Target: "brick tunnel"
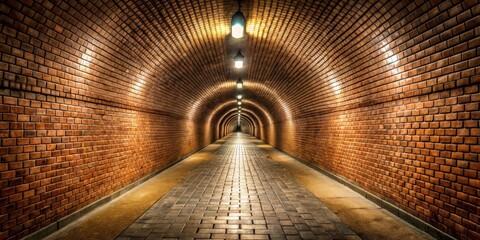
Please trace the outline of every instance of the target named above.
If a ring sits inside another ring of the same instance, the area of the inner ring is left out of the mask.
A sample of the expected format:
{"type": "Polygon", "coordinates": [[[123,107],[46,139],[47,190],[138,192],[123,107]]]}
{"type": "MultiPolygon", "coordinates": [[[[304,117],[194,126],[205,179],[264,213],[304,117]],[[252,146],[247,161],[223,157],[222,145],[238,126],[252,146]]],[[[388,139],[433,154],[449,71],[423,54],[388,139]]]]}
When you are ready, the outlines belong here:
{"type": "MultiPolygon", "coordinates": [[[[278,178],[268,178],[275,171],[284,172],[251,143],[270,145],[282,153],[334,179],[434,237],[441,239],[480,239],[480,127],[480,4],[478,0],[453,1],[341,0],[234,1],[82,0],[5,0],[0,2],[0,115],[0,239],[41,238],[57,231],[143,182],[213,143],[224,142],[214,154],[223,153],[234,158],[244,154],[248,169],[256,169],[260,175],[251,175],[256,187],[278,178]],[[246,19],[243,37],[235,38],[231,34],[232,17],[240,10],[246,19]],[[242,68],[234,67],[240,53],[245,61],[242,68]]],[[[213,156],[213,161],[197,167],[203,169],[238,168],[213,156]]],[[[280,224],[277,230],[287,236],[286,228],[280,224]]]]}

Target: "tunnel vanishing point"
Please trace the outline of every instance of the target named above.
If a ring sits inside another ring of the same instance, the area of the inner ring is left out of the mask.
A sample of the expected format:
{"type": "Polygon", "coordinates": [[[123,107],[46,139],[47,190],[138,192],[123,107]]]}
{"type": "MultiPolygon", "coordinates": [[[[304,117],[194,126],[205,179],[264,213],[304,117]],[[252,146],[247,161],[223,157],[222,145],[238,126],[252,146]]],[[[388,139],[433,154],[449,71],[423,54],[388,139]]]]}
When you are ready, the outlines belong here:
{"type": "Polygon", "coordinates": [[[422,222],[426,232],[461,239],[480,239],[480,127],[480,1],[404,0],[265,1],[245,0],[194,1],[138,0],[2,0],[0,4],[0,137],[0,239],[19,239],[56,225],[59,221],[89,209],[90,204],[109,198],[120,190],[168,167],[174,163],[239,129],[314,167],[332,175],[369,195],[411,221],[422,222]],[[231,34],[232,17],[239,9],[244,14],[244,36],[235,39],[231,34]],[[234,62],[243,56],[244,66],[236,69],[234,62]]]}

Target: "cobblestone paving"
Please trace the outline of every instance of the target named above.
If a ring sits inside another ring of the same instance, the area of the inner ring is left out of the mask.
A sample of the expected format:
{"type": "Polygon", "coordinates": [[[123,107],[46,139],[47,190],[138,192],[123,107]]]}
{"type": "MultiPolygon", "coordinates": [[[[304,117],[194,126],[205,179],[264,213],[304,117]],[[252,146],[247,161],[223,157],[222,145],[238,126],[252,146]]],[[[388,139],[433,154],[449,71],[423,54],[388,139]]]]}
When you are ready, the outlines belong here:
{"type": "Polygon", "coordinates": [[[229,138],[213,155],[212,159],[196,168],[184,181],[176,186],[156,203],[120,235],[117,239],[360,239],[333,213],[321,203],[307,189],[296,182],[283,167],[270,160],[265,153],[248,140],[248,136],[238,133],[229,138]]]}

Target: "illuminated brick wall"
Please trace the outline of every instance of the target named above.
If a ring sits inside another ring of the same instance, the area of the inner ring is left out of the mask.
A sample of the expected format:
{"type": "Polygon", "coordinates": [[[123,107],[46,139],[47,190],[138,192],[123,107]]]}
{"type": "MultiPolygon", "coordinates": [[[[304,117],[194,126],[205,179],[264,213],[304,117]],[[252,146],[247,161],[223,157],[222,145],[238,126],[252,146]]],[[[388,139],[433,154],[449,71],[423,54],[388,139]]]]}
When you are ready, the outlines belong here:
{"type": "MultiPolygon", "coordinates": [[[[110,29],[111,33],[106,33],[107,24],[81,6],[70,7],[68,11],[63,11],[64,5],[12,2],[0,2],[2,17],[2,30],[0,34],[1,59],[0,64],[1,89],[0,94],[0,158],[0,240],[9,237],[20,238],[38,230],[156,171],[163,169],[177,160],[214,141],[203,126],[203,118],[209,111],[196,112],[194,117],[185,116],[191,104],[184,99],[169,96],[167,92],[182,91],[183,86],[168,80],[160,86],[166,90],[159,94],[156,86],[148,84],[154,79],[148,73],[153,67],[150,63],[142,66],[141,57],[132,49],[127,48],[128,44],[117,43],[120,34],[110,29]]],[[[123,38],[128,42],[134,38],[123,38]]]]}
{"type": "Polygon", "coordinates": [[[465,1],[452,5],[451,1],[433,2],[390,5],[391,9],[386,14],[364,13],[367,22],[351,22],[346,25],[364,29],[364,35],[352,35],[350,28],[338,37],[357,37],[358,41],[343,42],[345,45],[331,45],[330,57],[323,64],[332,67],[323,74],[331,83],[318,86],[322,94],[308,98],[308,110],[297,103],[291,103],[299,110],[292,120],[279,122],[278,139],[274,144],[289,153],[344,177],[373,194],[455,237],[463,239],[480,239],[480,176],[479,172],[480,134],[480,56],[480,7],[476,1],[465,1]]]}

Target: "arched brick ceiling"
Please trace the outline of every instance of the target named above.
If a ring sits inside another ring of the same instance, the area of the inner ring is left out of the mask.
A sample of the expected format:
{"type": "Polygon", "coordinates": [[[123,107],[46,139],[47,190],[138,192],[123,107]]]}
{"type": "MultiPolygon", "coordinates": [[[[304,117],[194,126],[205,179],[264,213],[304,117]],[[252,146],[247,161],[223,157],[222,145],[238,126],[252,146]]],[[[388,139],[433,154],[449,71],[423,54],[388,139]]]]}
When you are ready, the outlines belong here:
{"type": "MultiPolygon", "coordinates": [[[[295,119],[302,119],[325,114],[428,93],[444,86],[435,79],[449,70],[441,68],[443,55],[449,56],[448,46],[439,43],[449,36],[444,24],[439,24],[447,13],[434,8],[436,1],[413,2],[393,1],[241,1],[241,8],[247,18],[246,37],[234,40],[230,35],[230,19],[237,9],[237,1],[141,1],[63,2],[58,5],[45,5],[43,11],[57,13],[54,22],[47,20],[44,24],[52,29],[46,31],[47,36],[58,36],[59,41],[67,35],[66,45],[57,50],[57,40],[48,42],[54,52],[65,51],[76,54],[62,56],[66,66],[57,66],[62,72],[66,69],[71,75],[60,75],[59,94],[93,102],[98,102],[210,124],[207,119],[217,119],[211,116],[213,109],[235,98],[235,82],[240,76],[245,82],[244,97],[267,110],[273,123],[280,125],[295,119]],[[233,57],[239,49],[245,57],[246,67],[240,70],[233,68],[233,57]],[[69,41],[76,41],[81,45],[73,51],[68,50],[69,41]],[[427,86],[428,78],[433,80],[427,86]],[[430,56],[433,51],[439,54],[430,56]]],[[[46,54],[46,59],[58,59],[60,57],[46,54]]],[[[266,141],[277,145],[273,138],[266,141]]]]}
{"type": "MultiPolygon", "coordinates": [[[[33,9],[54,16],[53,21],[36,14],[29,17],[44,23],[49,29],[40,29],[40,35],[51,36],[52,40],[45,44],[61,57],[46,53],[45,59],[63,62],[64,66],[52,66],[59,69],[58,95],[94,102],[108,103],[146,111],[153,111],[180,117],[187,115],[189,119],[203,120],[207,111],[235,96],[235,80],[240,76],[245,80],[245,96],[268,108],[274,120],[282,122],[319,113],[371,104],[383,98],[393,98],[421,93],[422,84],[418,84],[419,78],[403,80],[409,76],[427,68],[416,69],[416,63],[422,61],[420,47],[431,35],[441,33],[443,28],[414,28],[422,23],[422,16],[433,16],[441,14],[437,9],[430,10],[435,2],[410,3],[395,1],[241,1],[242,10],[247,18],[247,36],[241,40],[232,39],[229,34],[230,18],[237,9],[237,1],[85,1],[61,2],[57,4],[34,4],[33,9]],[[241,70],[234,70],[232,58],[239,48],[246,57],[246,67],[241,70]],[[418,61],[410,63],[408,59],[414,55],[418,61]],[[417,43],[419,48],[408,48],[417,43]]],[[[439,36],[429,41],[441,41],[439,36]]]]}
{"type": "MultiPolygon", "coordinates": [[[[238,119],[238,110],[234,109],[232,109],[223,115],[222,119],[219,122],[218,129],[220,130],[225,128],[230,122],[235,123],[235,120],[238,119]]],[[[249,110],[243,110],[240,114],[240,118],[243,119],[255,128],[259,128],[262,124],[261,123],[256,117],[254,112],[249,110]]],[[[256,136],[258,134],[254,133],[250,133],[256,137],[260,137],[261,136],[256,136]]]]}
{"type": "Polygon", "coordinates": [[[316,111],[328,110],[338,106],[338,99],[333,88],[355,92],[359,85],[371,84],[373,90],[356,94],[359,98],[374,91],[375,83],[370,83],[372,76],[362,76],[365,66],[376,60],[375,55],[381,61],[386,59],[373,44],[385,45],[394,39],[385,40],[383,35],[388,35],[386,10],[403,7],[402,3],[396,4],[386,0],[384,4],[373,1],[358,2],[348,1],[241,1],[242,9],[247,19],[247,36],[241,40],[232,39],[229,34],[230,18],[237,9],[237,1],[107,1],[103,2],[62,3],[58,6],[52,6],[51,11],[56,12],[60,8],[67,12],[59,20],[73,23],[60,31],[69,31],[91,41],[83,42],[79,62],[86,75],[93,76],[96,81],[83,81],[85,91],[82,97],[97,101],[116,102],[130,106],[180,116],[188,115],[201,116],[205,109],[210,109],[234,97],[236,78],[243,77],[245,84],[245,96],[265,106],[276,121],[284,121],[316,111]],[[246,67],[240,70],[233,69],[233,56],[239,48],[246,57],[246,67]],[[102,94],[106,91],[118,94],[113,99],[111,94],[102,94]],[[83,19],[79,23],[74,18],[83,19]],[[363,54],[354,54],[355,50],[363,54]]]}
{"type": "MultiPolygon", "coordinates": [[[[250,100],[243,100],[241,106],[242,114],[244,114],[251,119],[254,123],[257,132],[251,134],[261,139],[266,139],[268,133],[265,128],[273,123],[272,117],[268,109],[262,106],[257,103],[250,100]]],[[[238,106],[236,100],[233,99],[219,105],[211,112],[209,117],[206,122],[212,125],[212,135],[215,138],[219,138],[225,136],[225,132],[221,130],[225,128],[225,119],[233,115],[238,114],[238,106]]]]}
{"type": "MultiPolygon", "coordinates": [[[[242,111],[251,111],[255,118],[258,119],[259,123],[263,125],[267,125],[272,123],[272,117],[268,109],[261,105],[257,103],[250,100],[243,100],[241,107],[242,111]]],[[[227,114],[233,110],[238,110],[237,100],[230,100],[222,104],[213,111],[211,115],[213,118],[209,119],[212,123],[216,123],[224,118],[226,114],[227,114]]]]}
{"type": "MultiPolygon", "coordinates": [[[[233,114],[226,117],[224,124],[225,129],[230,130],[234,130],[235,128],[238,124],[238,117],[235,115],[233,114]]],[[[240,125],[241,127],[248,126],[249,129],[252,129],[257,126],[255,126],[251,118],[244,114],[240,116],[240,125]]],[[[253,135],[253,133],[252,132],[248,132],[248,133],[253,135]]]]}

